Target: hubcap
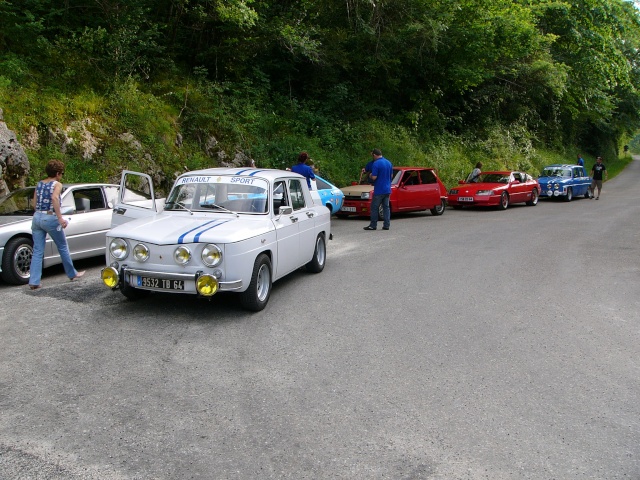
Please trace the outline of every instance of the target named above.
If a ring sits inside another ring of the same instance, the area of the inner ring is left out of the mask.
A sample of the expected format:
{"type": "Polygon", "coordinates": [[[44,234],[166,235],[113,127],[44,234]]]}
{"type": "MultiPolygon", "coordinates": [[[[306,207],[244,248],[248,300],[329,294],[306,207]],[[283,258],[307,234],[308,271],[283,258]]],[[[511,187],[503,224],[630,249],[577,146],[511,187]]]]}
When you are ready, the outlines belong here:
{"type": "Polygon", "coordinates": [[[28,278],[30,275],[30,268],[33,251],[31,247],[27,245],[23,245],[15,252],[14,257],[15,272],[22,278],[28,278]]]}
{"type": "Polygon", "coordinates": [[[257,296],[260,301],[264,301],[267,297],[269,292],[270,285],[270,275],[268,265],[262,264],[258,272],[257,279],[257,296]]]}
{"type": "Polygon", "coordinates": [[[324,265],[326,256],[325,244],[319,236],[316,246],[317,256],[317,260],[320,265],[324,265]]]}

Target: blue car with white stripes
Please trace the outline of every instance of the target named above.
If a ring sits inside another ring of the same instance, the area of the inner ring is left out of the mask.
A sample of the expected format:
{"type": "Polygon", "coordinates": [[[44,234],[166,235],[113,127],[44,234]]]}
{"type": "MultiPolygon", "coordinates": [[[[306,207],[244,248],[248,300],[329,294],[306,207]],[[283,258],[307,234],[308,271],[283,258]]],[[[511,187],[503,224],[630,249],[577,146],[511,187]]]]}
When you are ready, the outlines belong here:
{"type": "Polygon", "coordinates": [[[561,198],[569,202],[575,197],[583,196],[590,199],[591,193],[589,188],[592,180],[587,174],[586,170],[583,166],[566,164],[553,164],[548,166],[544,167],[538,179],[540,186],[540,198],[561,198]]]}

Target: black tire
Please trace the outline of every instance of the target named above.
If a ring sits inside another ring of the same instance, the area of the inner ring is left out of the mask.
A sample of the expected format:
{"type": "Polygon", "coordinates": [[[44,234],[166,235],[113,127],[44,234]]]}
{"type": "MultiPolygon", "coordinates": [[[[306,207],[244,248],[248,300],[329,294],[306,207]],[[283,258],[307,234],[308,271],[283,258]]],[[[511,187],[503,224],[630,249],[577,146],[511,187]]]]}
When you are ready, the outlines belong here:
{"type": "Polygon", "coordinates": [[[591,192],[589,188],[587,188],[587,190],[585,194],[584,193],[584,197],[587,199],[590,199],[592,196],[591,192]]]}
{"type": "Polygon", "coordinates": [[[567,202],[571,202],[573,198],[573,195],[572,188],[568,188],[567,191],[567,193],[565,199],[567,202]]]}
{"type": "Polygon", "coordinates": [[[507,192],[503,192],[501,196],[500,201],[499,208],[503,210],[505,210],[508,208],[509,204],[509,196],[507,192]]]}
{"type": "Polygon", "coordinates": [[[538,204],[539,198],[539,194],[537,189],[535,187],[532,191],[530,200],[526,202],[526,205],[530,206],[534,206],[538,204]]]}
{"type": "Polygon", "coordinates": [[[435,216],[439,216],[443,214],[445,210],[446,206],[445,200],[443,199],[442,198],[440,205],[437,206],[431,209],[430,210],[431,214],[435,216]]]}
{"type": "Polygon", "coordinates": [[[28,283],[30,276],[30,267],[33,254],[33,243],[31,239],[26,237],[18,237],[12,239],[5,245],[4,254],[2,260],[2,271],[1,275],[4,281],[10,284],[19,285],[23,285],[28,283]]]}
{"type": "MultiPolygon", "coordinates": [[[[383,221],[384,220],[383,207],[382,203],[381,203],[378,208],[378,219],[379,221],[383,221]]],[[[392,212],[391,203],[389,203],[389,212],[391,218],[392,212]]]]}
{"type": "Polygon", "coordinates": [[[312,260],[305,265],[306,271],[314,273],[319,273],[323,271],[326,261],[326,244],[325,239],[323,234],[319,234],[316,240],[314,254],[312,260]]]}
{"type": "Polygon", "coordinates": [[[240,293],[240,298],[241,304],[245,309],[256,312],[263,310],[268,302],[272,287],[272,265],[268,256],[263,253],[256,258],[250,284],[246,291],[240,293]]]}

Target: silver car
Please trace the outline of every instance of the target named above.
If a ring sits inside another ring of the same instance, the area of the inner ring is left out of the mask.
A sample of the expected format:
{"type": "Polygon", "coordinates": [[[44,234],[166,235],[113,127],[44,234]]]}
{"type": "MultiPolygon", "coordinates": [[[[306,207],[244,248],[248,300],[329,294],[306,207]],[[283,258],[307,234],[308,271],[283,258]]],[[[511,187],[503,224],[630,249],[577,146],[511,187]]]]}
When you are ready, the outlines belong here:
{"type": "MultiPolygon", "coordinates": [[[[81,259],[105,254],[105,234],[111,228],[112,210],[118,196],[119,185],[107,184],[64,184],[61,200],[61,213],[69,222],[65,231],[72,259],[81,259]]],[[[35,187],[27,187],[13,192],[0,198],[0,256],[1,260],[0,275],[5,282],[12,284],[27,284],[30,274],[30,266],[33,248],[31,225],[34,211],[33,198],[35,187]]],[[[47,267],[61,263],[58,251],[51,238],[47,237],[43,267],[47,267]]]]}

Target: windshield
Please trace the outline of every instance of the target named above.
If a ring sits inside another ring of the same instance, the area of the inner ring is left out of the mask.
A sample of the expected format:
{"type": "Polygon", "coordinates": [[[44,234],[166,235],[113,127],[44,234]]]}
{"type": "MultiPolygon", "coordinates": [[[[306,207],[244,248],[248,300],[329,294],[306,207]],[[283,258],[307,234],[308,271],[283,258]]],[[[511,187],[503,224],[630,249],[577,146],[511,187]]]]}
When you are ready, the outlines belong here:
{"type": "Polygon", "coordinates": [[[543,169],[543,170],[540,176],[543,177],[558,177],[571,178],[571,169],[566,169],[555,167],[547,167],[543,169]]]}
{"type": "Polygon", "coordinates": [[[243,213],[262,214],[267,212],[268,182],[262,179],[244,176],[221,175],[211,176],[200,176],[194,175],[182,177],[178,179],[165,203],[165,210],[212,211],[227,213],[243,213]]]}
{"type": "Polygon", "coordinates": [[[479,178],[479,183],[501,183],[505,184],[509,183],[510,174],[490,173],[481,174],[479,178]]]}
{"type": "Polygon", "coordinates": [[[0,198],[0,215],[32,215],[34,212],[33,197],[34,191],[34,187],[30,187],[17,190],[7,195],[0,198]]]}

